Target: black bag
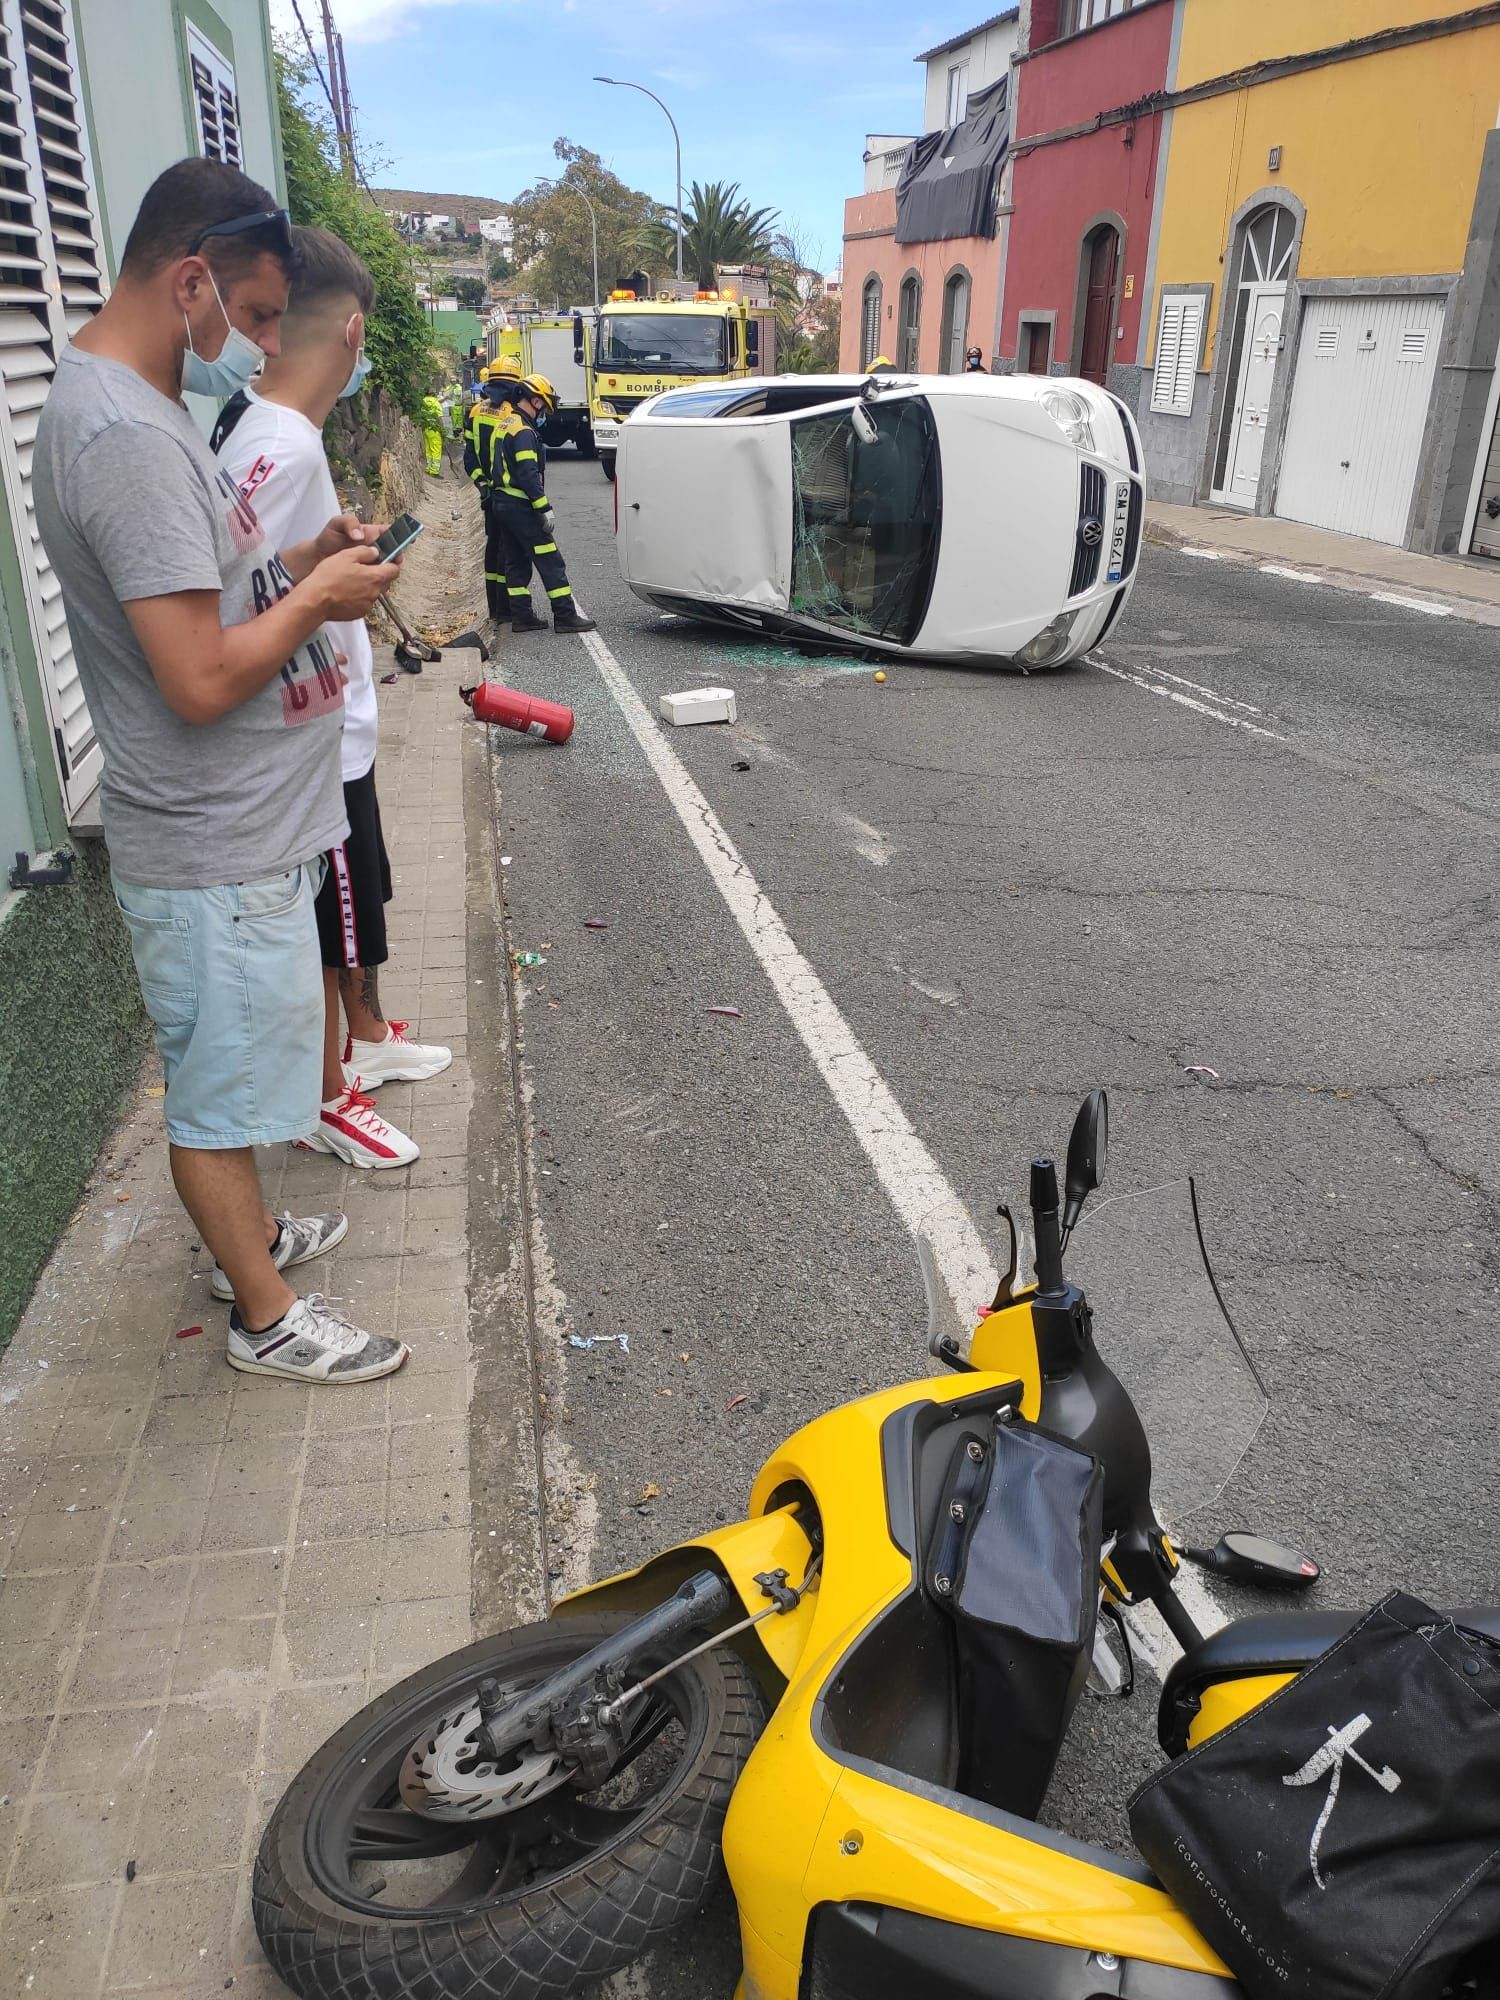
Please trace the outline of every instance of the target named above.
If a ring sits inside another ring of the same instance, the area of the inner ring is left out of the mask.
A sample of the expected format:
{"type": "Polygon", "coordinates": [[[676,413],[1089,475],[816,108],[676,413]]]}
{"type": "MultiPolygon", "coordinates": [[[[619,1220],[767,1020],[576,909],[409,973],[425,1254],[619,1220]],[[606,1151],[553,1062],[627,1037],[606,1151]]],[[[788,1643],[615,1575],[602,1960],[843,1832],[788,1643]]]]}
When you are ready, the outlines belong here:
{"type": "Polygon", "coordinates": [[[1500,1956],[1500,1645],[1398,1591],[1376,1606],[1301,1675],[1251,1713],[1146,1781],[1129,1804],[1131,1831],[1144,1858],[1255,2000],[1436,2000],[1461,1959],[1478,1971],[1500,1956]]]}
{"type": "Polygon", "coordinates": [[[943,1495],[938,1533],[927,1556],[929,1592],[953,1617],[963,1759],[958,1788],[985,1802],[1029,1818],[1038,1812],[1091,1658],[1098,1599],[1103,1474],[1094,1457],[1021,1423],[996,1423],[965,1437],[943,1495]]]}

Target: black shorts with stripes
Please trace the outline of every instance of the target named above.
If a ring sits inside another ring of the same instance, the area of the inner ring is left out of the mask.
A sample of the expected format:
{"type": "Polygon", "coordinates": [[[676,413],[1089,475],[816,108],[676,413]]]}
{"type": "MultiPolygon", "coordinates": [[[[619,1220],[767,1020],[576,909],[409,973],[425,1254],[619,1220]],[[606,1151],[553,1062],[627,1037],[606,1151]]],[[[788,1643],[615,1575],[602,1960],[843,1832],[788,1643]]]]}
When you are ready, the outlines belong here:
{"type": "Polygon", "coordinates": [[[315,904],[323,964],[333,968],[382,965],[388,956],[384,905],[392,898],[390,866],[383,839],[374,767],[363,777],[343,784],[349,831],[344,843],[329,852],[327,873],[315,904]]]}

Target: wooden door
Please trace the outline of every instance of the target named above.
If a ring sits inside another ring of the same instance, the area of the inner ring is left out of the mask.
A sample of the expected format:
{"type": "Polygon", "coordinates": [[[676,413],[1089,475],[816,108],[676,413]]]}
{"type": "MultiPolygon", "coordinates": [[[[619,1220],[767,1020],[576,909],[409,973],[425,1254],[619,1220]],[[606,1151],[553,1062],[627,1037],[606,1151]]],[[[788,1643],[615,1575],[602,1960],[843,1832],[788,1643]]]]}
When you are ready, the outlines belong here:
{"type": "Polygon", "coordinates": [[[1118,245],[1118,236],[1113,228],[1105,227],[1095,232],[1086,249],[1088,253],[1084,322],[1080,372],[1083,377],[1104,387],[1112,353],[1114,300],[1118,245]]]}
{"type": "Polygon", "coordinates": [[[1050,326],[1044,322],[1030,322],[1026,329],[1026,350],[1024,358],[1024,372],[1034,375],[1048,375],[1050,366],[1050,326]]]}

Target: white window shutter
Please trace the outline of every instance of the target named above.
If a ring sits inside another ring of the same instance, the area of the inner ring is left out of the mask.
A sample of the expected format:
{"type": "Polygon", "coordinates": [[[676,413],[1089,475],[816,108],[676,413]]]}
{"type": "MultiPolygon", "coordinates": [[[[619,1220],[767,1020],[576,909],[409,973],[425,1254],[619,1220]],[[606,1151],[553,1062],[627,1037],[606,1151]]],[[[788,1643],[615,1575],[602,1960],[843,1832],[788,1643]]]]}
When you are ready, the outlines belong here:
{"type": "Polygon", "coordinates": [[[237,85],[233,65],[190,21],[186,24],[187,52],[192,82],[200,144],[203,155],[243,169],[237,85]]]}
{"type": "Polygon", "coordinates": [[[97,784],[102,757],[82,692],[58,582],[37,531],[32,490],[32,453],[38,420],[62,347],[102,303],[107,291],[102,236],[84,125],[73,24],[68,0],[0,0],[0,442],[0,463],[21,573],[25,608],[42,685],[65,808],[72,814],[97,784]]]}
{"type": "Polygon", "coordinates": [[[1188,416],[1192,410],[1206,301],[1198,294],[1169,294],[1163,297],[1157,339],[1151,405],[1153,411],[1188,416]]]}

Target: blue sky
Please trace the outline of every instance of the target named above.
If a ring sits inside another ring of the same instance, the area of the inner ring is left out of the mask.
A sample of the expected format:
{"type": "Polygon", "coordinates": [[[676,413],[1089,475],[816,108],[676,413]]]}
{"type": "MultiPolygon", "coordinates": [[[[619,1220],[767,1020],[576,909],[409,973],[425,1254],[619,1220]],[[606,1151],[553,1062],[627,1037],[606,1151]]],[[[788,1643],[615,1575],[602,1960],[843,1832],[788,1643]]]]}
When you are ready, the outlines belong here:
{"type": "MultiPolygon", "coordinates": [[[[674,173],[671,131],[658,108],[640,93],[594,84],[596,71],[645,83],[669,105],[682,133],[683,181],[738,180],[753,204],[774,206],[799,225],[814,262],[832,271],[840,255],[843,199],[861,191],[865,132],[920,130],[923,74],[913,56],[984,18],[985,6],[914,11],[885,0],[745,0],[546,0],[524,7],[516,0],[333,0],[356,108],[365,138],[390,158],[376,184],[508,198],[554,167],[551,144],[559,134],[597,151],[623,179],[670,203],[674,173]],[[507,73],[521,85],[506,103],[499,94],[507,73]]],[[[273,22],[294,26],[291,0],[270,0],[273,22]]],[[[318,0],[301,0],[303,14],[318,41],[318,0]]]]}

